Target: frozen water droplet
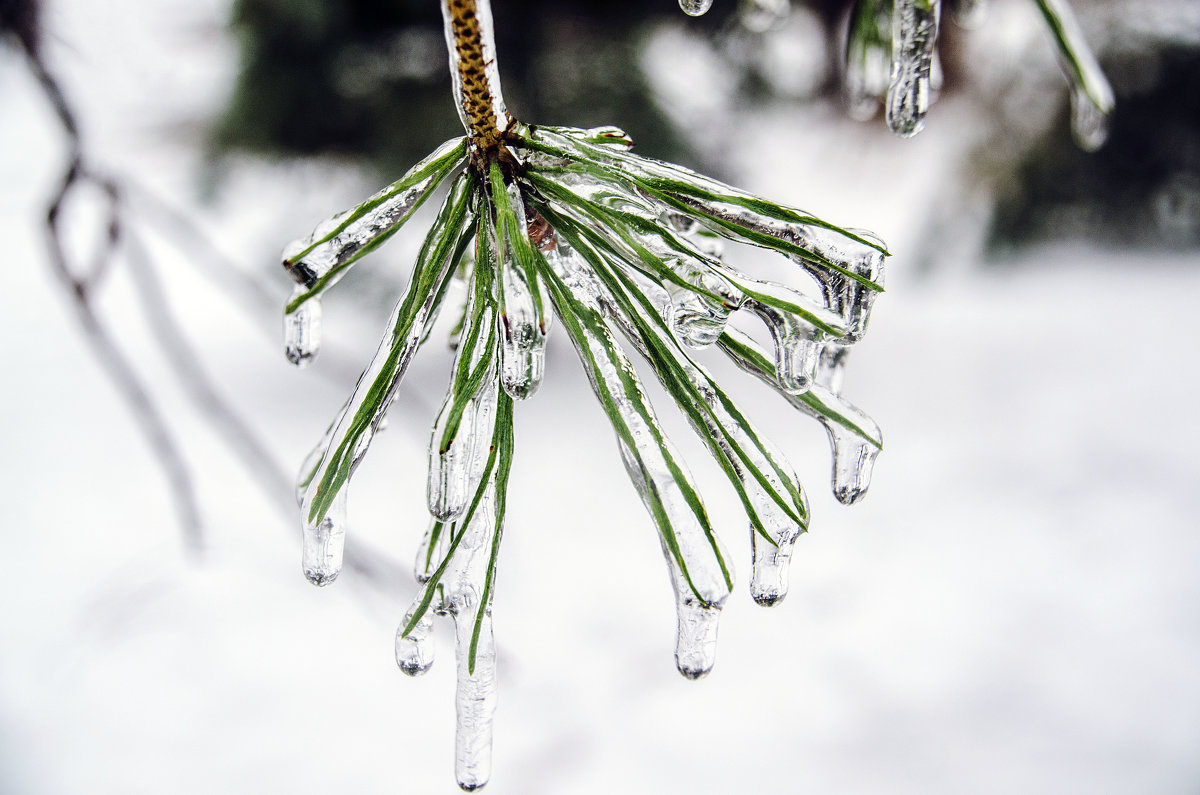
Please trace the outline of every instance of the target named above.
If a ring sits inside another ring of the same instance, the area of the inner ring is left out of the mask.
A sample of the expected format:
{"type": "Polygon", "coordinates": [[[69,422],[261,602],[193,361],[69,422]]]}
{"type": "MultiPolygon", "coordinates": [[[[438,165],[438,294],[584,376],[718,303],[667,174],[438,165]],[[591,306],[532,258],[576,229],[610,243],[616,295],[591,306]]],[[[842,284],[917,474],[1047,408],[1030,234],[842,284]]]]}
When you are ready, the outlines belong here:
{"type": "Polygon", "coordinates": [[[747,29],[756,33],[763,33],[780,24],[789,15],[790,9],[789,0],[742,0],[739,9],[739,18],[742,25],[747,29]]]}
{"type": "Polygon", "coordinates": [[[707,12],[711,7],[713,0],[679,0],[679,4],[682,10],[687,14],[691,16],[700,16],[707,12]]]}
{"type": "Polygon", "coordinates": [[[1108,131],[1108,114],[1095,104],[1083,87],[1073,87],[1070,94],[1071,114],[1071,128],[1074,140],[1081,149],[1090,152],[1098,151],[1107,139],[1108,131]]]}
{"type": "Polygon", "coordinates": [[[720,605],[705,605],[689,592],[683,591],[677,596],[677,635],[675,655],[676,667],[685,678],[694,680],[706,676],[711,670],[715,662],[716,647],[720,609],[720,605]]]}
{"type": "Polygon", "coordinates": [[[772,606],[782,601],[788,592],[788,574],[792,552],[799,532],[781,534],[775,538],[776,545],[772,545],[752,527],[751,531],[752,569],[750,588],[752,599],[761,606],[772,606]]]}
{"type": "Polygon", "coordinates": [[[406,675],[415,677],[426,673],[434,662],[434,651],[431,641],[433,626],[433,617],[431,613],[426,613],[407,636],[402,633],[411,618],[411,614],[407,615],[397,631],[395,643],[395,652],[397,664],[406,675]]]}
{"type": "Polygon", "coordinates": [[[910,137],[917,134],[923,128],[930,101],[930,69],[937,37],[940,0],[896,0],[893,15],[892,73],[887,100],[887,123],[892,132],[902,137],[910,137]]]}
{"type": "Polygon", "coordinates": [[[302,564],[305,577],[316,586],[324,586],[336,579],[342,567],[346,524],[346,497],[347,487],[344,485],[332,502],[325,516],[318,523],[306,522],[304,530],[302,564]]]}
{"type": "Polygon", "coordinates": [[[774,345],[776,377],[779,387],[786,392],[796,394],[806,392],[812,384],[825,335],[817,329],[796,316],[755,300],[747,299],[745,307],[761,318],[770,331],[774,345]]]}
{"type": "Polygon", "coordinates": [[[833,466],[832,487],[836,499],[843,504],[849,505],[855,502],[865,494],[869,486],[874,463],[879,451],[878,447],[869,444],[859,435],[835,423],[826,423],[830,437],[834,459],[833,466]]]}
{"type": "MultiPolygon", "coordinates": [[[[288,361],[299,367],[304,367],[310,364],[320,350],[322,307],[319,298],[313,297],[304,302],[291,313],[285,313],[284,318],[285,351],[288,361]]],[[[304,289],[297,285],[293,293],[293,299],[304,293],[304,289]]]]}

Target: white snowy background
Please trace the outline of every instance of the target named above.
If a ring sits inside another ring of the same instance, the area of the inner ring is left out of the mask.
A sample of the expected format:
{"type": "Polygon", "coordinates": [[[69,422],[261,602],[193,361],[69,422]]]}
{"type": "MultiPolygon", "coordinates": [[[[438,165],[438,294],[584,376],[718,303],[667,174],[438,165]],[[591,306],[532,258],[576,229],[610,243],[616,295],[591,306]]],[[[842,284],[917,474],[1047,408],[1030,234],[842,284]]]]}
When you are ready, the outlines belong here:
{"type": "MultiPolygon", "coordinates": [[[[707,679],[688,683],[672,667],[674,606],[653,530],[619,464],[614,442],[564,337],[553,339],[544,388],[518,411],[517,454],[495,611],[501,680],[491,793],[1194,793],[1200,790],[1200,384],[1200,260],[1195,253],[1112,252],[1077,242],[1046,247],[999,265],[975,261],[970,201],[960,209],[966,242],[947,234],[943,252],[925,223],[936,195],[955,190],[982,117],[963,99],[934,108],[929,129],[912,142],[893,141],[822,106],[787,106],[732,120],[743,140],[729,155],[744,187],[881,234],[896,252],[867,337],[853,358],[844,392],[882,425],[886,442],[869,496],[847,509],[830,497],[824,432],[747,378],[732,390],[798,466],[813,503],[812,533],[799,541],[788,600],[765,611],[745,593],[749,540],[732,493],[678,420],[673,425],[744,576],[723,617],[717,667],[707,679]]],[[[0,480],[5,486],[0,593],[0,793],[453,793],[452,634],[440,626],[439,661],[425,678],[407,680],[392,662],[392,634],[416,587],[403,575],[384,593],[349,573],[320,591],[301,578],[296,528],[284,520],[180,391],[120,270],[106,286],[101,308],[170,415],[196,476],[208,535],[201,560],[188,557],[158,463],[90,352],[45,258],[41,218],[62,169],[63,137],[21,58],[0,49],[0,363],[0,480]]],[[[289,286],[271,267],[283,243],[374,189],[360,174],[331,164],[271,165],[238,160],[203,201],[203,123],[223,105],[237,66],[225,0],[55,0],[46,4],[47,47],[101,165],[184,206],[232,258],[285,296],[289,286]]],[[[276,340],[278,316],[250,318],[173,246],[154,245],[172,303],[223,394],[242,409],[290,472],[339,406],[355,373],[290,369],[276,340]]],[[[425,443],[449,359],[430,345],[411,370],[389,424],[355,479],[351,530],[407,569],[423,529],[425,443]]],[[[367,361],[395,291],[364,300],[362,290],[327,300],[326,331],[350,364],[367,361]]],[[[405,269],[418,240],[409,233],[359,269],[405,269]]]]}

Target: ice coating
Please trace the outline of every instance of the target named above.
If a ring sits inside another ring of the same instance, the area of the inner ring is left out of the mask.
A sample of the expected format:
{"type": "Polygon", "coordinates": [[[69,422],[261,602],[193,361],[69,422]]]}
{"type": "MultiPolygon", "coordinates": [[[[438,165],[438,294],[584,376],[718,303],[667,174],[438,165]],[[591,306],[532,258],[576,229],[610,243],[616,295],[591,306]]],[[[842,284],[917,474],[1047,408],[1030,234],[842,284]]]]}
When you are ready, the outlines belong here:
{"type": "Polygon", "coordinates": [[[691,16],[700,16],[707,12],[711,7],[713,0],[679,0],[680,8],[687,14],[691,16]]]}
{"type": "Polygon", "coordinates": [[[741,368],[774,387],[795,408],[819,421],[826,430],[830,440],[833,459],[832,486],[836,498],[845,505],[861,499],[868,489],[875,459],[882,448],[882,435],[878,426],[870,417],[836,393],[832,388],[839,388],[841,361],[836,353],[820,367],[821,379],[804,394],[791,394],[778,389],[773,369],[768,358],[750,338],[731,329],[722,337],[721,346],[741,368]]]}
{"type": "MultiPolygon", "coordinates": [[[[433,518],[423,537],[414,562],[414,577],[419,584],[426,584],[449,550],[451,539],[455,529],[453,525],[433,518]]],[[[440,604],[435,606],[435,612],[442,610],[440,604]]]]}
{"type": "Polygon", "coordinates": [[[825,336],[822,332],[795,315],[754,299],[748,299],[744,307],[758,316],[764,323],[770,332],[774,346],[775,372],[776,383],[782,391],[793,394],[803,393],[809,389],[813,381],[825,336]]]}
{"type": "Polygon", "coordinates": [[[1071,117],[1071,128],[1073,137],[1077,145],[1085,151],[1092,152],[1099,150],[1107,139],[1108,131],[1108,114],[1097,106],[1085,89],[1077,86],[1072,88],[1070,95],[1071,117]]]}
{"type": "MultiPolygon", "coordinates": [[[[540,298],[535,298],[538,288],[535,274],[523,269],[511,240],[505,240],[502,247],[503,255],[499,257],[499,267],[501,294],[501,313],[498,320],[500,347],[500,382],[505,391],[515,399],[527,399],[539,388],[544,373],[545,361],[545,350],[550,315],[539,310],[540,298]]],[[[522,241],[528,241],[528,230],[524,203],[516,183],[512,183],[505,189],[518,226],[516,232],[522,241]]]]}
{"type": "Polygon", "coordinates": [[[848,357],[850,348],[839,340],[831,340],[822,349],[815,376],[816,384],[835,396],[840,394],[845,364],[848,357]]]}
{"type": "Polygon", "coordinates": [[[825,421],[824,424],[829,435],[833,456],[832,490],[837,500],[846,505],[853,504],[865,494],[870,484],[874,463],[880,448],[864,440],[862,436],[835,422],[825,421]]]}
{"type": "Polygon", "coordinates": [[[285,311],[290,314],[338,282],[360,257],[384,241],[399,228],[442,180],[465,160],[466,146],[464,138],[456,138],[445,142],[429,156],[416,165],[401,179],[378,192],[357,207],[334,216],[319,225],[309,237],[292,243],[284,249],[283,265],[301,289],[295,291],[285,311]]]}
{"type": "Polygon", "coordinates": [[[744,300],[728,280],[702,263],[697,266],[689,262],[676,260],[671,268],[690,283],[707,291],[722,296],[722,300],[716,300],[709,295],[669,282],[664,285],[669,301],[670,313],[667,317],[672,329],[682,342],[692,348],[701,349],[716,343],[727,324],[731,310],[737,307],[744,300]]]}
{"type": "Polygon", "coordinates": [[[427,672],[434,662],[434,651],[431,639],[433,628],[433,613],[427,613],[417,623],[413,630],[406,635],[402,632],[411,616],[406,616],[405,620],[397,631],[395,642],[396,661],[402,672],[410,676],[418,676],[427,672]]]}
{"type": "Polygon", "coordinates": [[[859,0],[854,7],[848,35],[843,89],[846,106],[850,117],[863,121],[873,118],[886,94],[891,76],[891,5],[877,0],[859,0]]]}
{"type": "Polygon", "coordinates": [[[462,124],[480,147],[486,149],[498,143],[498,134],[509,127],[511,120],[503,99],[496,56],[490,0],[442,0],[441,4],[455,102],[462,124]]]}
{"type": "Polygon", "coordinates": [[[930,101],[930,70],[938,33],[940,0],[896,0],[893,11],[892,73],[887,98],[887,123],[892,132],[902,137],[910,137],[920,132],[923,128],[930,101]]]}
{"type": "Polygon", "coordinates": [[[783,600],[788,592],[790,563],[794,546],[800,532],[798,526],[790,525],[795,531],[789,534],[780,533],[770,540],[766,539],[752,526],[750,532],[752,555],[752,569],[750,585],[751,596],[757,604],[766,607],[774,606],[783,600]]]}
{"type": "Polygon", "coordinates": [[[302,552],[302,566],[305,577],[314,585],[323,586],[333,582],[340,573],[343,561],[346,526],[346,491],[344,487],[335,498],[325,515],[317,522],[306,522],[304,526],[302,552]]]}
{"type": "MultiPolygon", "coordinates": [[[[321,336],[321,326],[322,308],[319,298],[312,298],[300,304],[293,312],[284,314],[284,330],[285,352],[288,361],[298,367],[305,367],[311,363],[319,351],[321,336]]],[[[305,289],[297,285],[293,293],[293,298],[303,294],[305,289]]]]}
{"type": "MultiPolygon", "coordinates": [[[[616,344],[596,307],[599,302],[594,281],[565,271],[550,278],[549,287],[557,310],[581,358],[593,389],[601,400],[616,407],[616,416],[611,416],[621,455],[631,481],[659,529],[659,537],[678,600],[706,606],[705,624],[714,639],[718,612],[728,595],[732,582],[732,571],[708,520],[690,477],[671,444],[663,434],[645,398],[634,368],[616,344]]],[[[701,675],[700,669],[693,666],[687,653],[685,675],[701,675]]]]}
{"type": "Polygon", "coordinates": [[[1087,151],[1094,151],[1102,146],[1107,136],[1107,118],[1115,106],[1114,93],[1095,57],[1087,45],[1081,28],[1069,4],[1063,0],[1035,0],[1056,42],[1060,67],[1071,85],[1071,120],[1072,134],[1078,146],[1087,151]]]}
{"type": "Polygon", "coordinates": [[[449,521],[461,516],[480,482],[493,436],[498,395],[495,360],[496,345],[495,312],[491,270],[492,257],[485,257],[480,267],[474,269],[471,294],[467,303],[466,318],[458,343],[453,368],[453,382],[435,422],[430,441],[427,498],[429,510],[435,519],[449,521]]]}
{"type": "Polygon", "coordinates": [[[700,229],[699,225],[677,217],[664,224],[662,209],[627,186],[614,182],[595,182],[581,184],[576,174],[569,174],[558,186],[589,202],[594,208],[588,218],[581,218],[579,212],[570,207],[558,207],[564,214],[598,230],[614,230],[608,241],[630,265],[662,283],[670,302],[660,306],[674,331],[689,347],[704,348],[714,343],[723,331],[730,313],[743,303],[744,295],[719,267],[720,262],[715,252],[702,250],[691,239],[700,229]]]}
{"type": "Polygon", "coordinates": [[[344,407],[328,436],[329,442],[319,463],[308,477],[301,503],[306,526],[318,526],[333,503],[337,500],[368,447],[376,428],[383,418],[422,338],[444,283],[456,265],[451,255],[456,249],[468,219],[467,205],[472,180],[463,174],[454,184],[441,209],[438,220],[424,244],[407,291],[398,303],[391,317],[389,333],[384,336],[373,359],[361,376],[351,397],[344,407]]]}
{"type": "Polygon", "coordinates": [[[465,401],[457,418],[457,430],[449,441],[445,441],[449,424],[455,421],[456,400],[453,394],[449,395],[435,423],[430,446],[427,496],[429,511],[437,520],[453,521],[462,515],[482,476],[492,438],[497,401],[497,383],[495,366],[489,366],[477,389],[465,401]]]}
{"type": "Polygon", "coordinates": [[[497,700],[496,683],[496,659],[490,606],[485,608],[478,622],[478,635],[475,614],[469,601],[464,601],[459,609],[452,608],[451,613],[455,624],[457,680],[455,701],[456,707],[455,770],[459,787],[470,792],[485,785],[490,778],[493,737],[493,718],[497,700]],[[474,640],[474,669],[469,665],[470,651],[474,640]]]}
{"type": "MultiPolygon", "coordinates": [[[[698,434],[725,463],[729,475],[739,483],[739,492],[751,521],[750,525],[755,552],[751,593],[759,604],[770,605],[780,601],[787,592],[787,568],[793,543],[806,528],[808,506],[795,471],[785,457],[756,431],[701,367],[695,364],[679,349],[673,336],[660,324],[636,322],[635,316],[639,309],[646,310],[655,304],[655,287],[626,276],[630,295],[642,294],[644,299],[623,304],[612,294],[607,294],[578,252],[560,242],[553,265],[583,303],[603,310],[654,368],[665,387],[670,377],[650,350],[655,342],[673,352],[682,376],[688,381],[697,399],[694,404],[681,405],[698,434]]],[[[640,317],[649,318],[653,315],[644,311],[640,317]]]]}
{"type": "Polygon", "coordinates": [[[695,598],[687,589],[677,587],[677,632],[675,654],[676,667],[685,678],[695,680],[706,676],[711,670],[715,662],[720,606],[705,603],[695,598]]]}

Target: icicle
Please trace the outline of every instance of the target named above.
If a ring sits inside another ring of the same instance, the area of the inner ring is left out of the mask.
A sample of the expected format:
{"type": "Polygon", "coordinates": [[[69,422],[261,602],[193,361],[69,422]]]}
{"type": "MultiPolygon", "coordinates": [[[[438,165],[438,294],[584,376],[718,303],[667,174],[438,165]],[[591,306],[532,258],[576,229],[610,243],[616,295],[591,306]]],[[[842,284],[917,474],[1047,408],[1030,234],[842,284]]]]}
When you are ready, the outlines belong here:
{"type": "MultiPolygon", "coordinates": [[[[882,435],[878,426],[868,415],[832,391],[840,381],[838,354],[830,354],[830,360],[822,365],[821,382],[815,383],[808,392],[799,395],[780,392],[796,409],[818,420],[825,428],[830,440],[833,463],[832,485],[835,496],[844,504],[855,502],[865,494],[869,486],[874,461],[882,447],[882,435]]],[[[723,337],[721,345],[738,366],[775,387],[775,377],[766,358],[750,338],[732,330],[723,337]]]]}
{"type": "Polygon", "coordinates": [[[844,95],[848,111],[852,118],[863,121],[873,118],[886,94],[891,74],[891,5],[874,0],[860,0],[856,3],[850,22],[845,63],[844,95]]]}
{"type": "Polygon", "coordinates": [[[789,14],[790,10],[789,0],[742,0],[739,9],[739,19],[744,27],[754,33],[763,33],[777,26],[785,20],[789,14]]]}
{"type": "Polygon", "coordinates": [[[483,787],[490,779],[493,736],[493,718],[496,705],[496,661],[491,613],[490,608],[485,608],[475,636],[476,624],[474,611],[452,613],[455,623],[457,676],[456,699],[456,727],[455,770],[459,786],[468,792],[483,787]],[[472,641],[477,638],[475,645],[474,671],[470,671],[469,658],[472,641]]]}
{"type": "Polygon", "coordinates": [[[699,16],[705,14],[711,7],[713,0],[679,0],[679,4],[682,10],[687,14],[691,16],[699,16]]]}
{"type": "Polygon", "coordinates": [[[774,606],[783,600],[788,590],[788,572],[795,542],[799,534],[795,533],[789,536],[777,539],[775,544],[771,544],[758,533],[755,529],[751,527],[752,571],[750,589],[752,597],[757,604],[766,607],[774,606]]]}
{"type": "Polygon", "coordinates": [[[415,677],[426,673],[434,662],[434,651],[431,640],[433,628],[433,615],[430,611],[424,615],[408,635],[403,635],[403,629],[409,622],[411,615],[407,615],[397,632],[395,642],[395,652],[397,664],[406,675],[415,677]]]}
{"type": "Polygon", "coordinates": [[[833,467],[832,486],[836,499],[843,504],[850,505],[862,497],[869,487],[874,463],[880,448],[869,443],[858,434],[836,423],[828,422],[825,425],[830,438],[834,461],[833,467]]]}
{"type": "Polygon", "coordinates": [[[803,393],[809,389],[813,380],[825,335],[796,316],[750,298],[745,304],[745,308],[760,317],[769,329],[774,344],[775,376],[780,389],[791,394],[803,393]]]}
{"type": "MultiPolygon", "coordinates": [[[[505,391],[514,399],[526,399],[536,392],[542,380],[545,363],[545,347],[550,321],[550,313],[538,311],[536,275],[522,268],[510,241],[500,241],[504,252],[499,258],[501,298],[498,328],[500,336],[500,382],[505,391]]],[[[522,240],[528,240],[528,229],[524,203],[515,181],[507,186],[508,197],[519,226],[513,233],[520,235],[522,240]]]]}
{"type": "MultiPolygon", "coordinates": [[[[435,423],[429,451],[428,488],[427,492],[429,511],[437,520],[453,521],[462,515],[477,487],[485,466],[494,428],[497,399],[497,383],[495,366],[490,366],[475,392],[467,399],[459,417],[457,432],[448,443],[444,443],[447,427],[453,420],[457,401],[453,393],[449,395],[435,423]]],[[[476,346],[477,350],[484,347],[482,339],[476,346]]]]}
{"type": "Polygon", "coordinates": [[[677,634],[675,654],[676,667],[685,678],[695,680],[706,676],[711,670],[715,662],[720,607],[705,604],[683,589],[677,589],[677,634]]]}
{"type": "Polygon", "coordinates": [[[1107,139],[1108,131],[1108,114],[1095,104],[1085,88],[1077,86],[1070,91],[1071,119],[1071,128],[1074,140],[1081,149],[1090,152],[1098,151],[1107,139]]]}
{"type": "Polygon", "coordinates": [[[323,586],[333,582],[341,571],[343,559],[346,524],[346,496],[347,488],[343,487],[333,501],[323,519],[317,523],[306,522],[304,529],[302,564],[305,577],[314,585],[323,586]]]}
{"type": "MultiPolygon", "coordinates": [[[[322,307],[319,297],[313,297],[303,302],[293,311],[284,315],[285,354],[292,364],[302,368],[308,366],[318,354],[321,340],[321,329],[322,307]]],[[[305,293],[305,289],[297,284],[292,295],[293,300],[305,293]]]]}
{"type": "MultiPolygon", "coordinates": [[[[793,257],[793,261],[818,282],[826,306],[840,316],[846,333],[840,340],[843,344],[852,344],[860,340],[865,333],[871,309],[879,292],[859,282],[802,257],[793,257]]],[[[836,262],[846,270],[879,285],[884,281],[884,255],[877,249],[856,243],[851,246],[844,245],[845,237],[822,236],[823,240],[810,241],[814,249],[829,260],[836,262]]],[[[865,240],[876,243],[882,248],[882,243],[869,232],[854,230],[855,234],[865,240]]]]}
{"type": "Polygon", "coordinates": [[[896,0],[893,15],[892,75],[887,98],[887,123],[892,132],[902,137],[910,137],[917,134],[923,127],[930,100],[930,69],[937,38],[940,7],[940,0],[896,0]]]}
{"type": "Polygon", "coordinates": [[[976,29],[982,24],[987,12],[987,0],[956,0],[953,7],[953,14],[955,23],[965,29],[976,29]]]}

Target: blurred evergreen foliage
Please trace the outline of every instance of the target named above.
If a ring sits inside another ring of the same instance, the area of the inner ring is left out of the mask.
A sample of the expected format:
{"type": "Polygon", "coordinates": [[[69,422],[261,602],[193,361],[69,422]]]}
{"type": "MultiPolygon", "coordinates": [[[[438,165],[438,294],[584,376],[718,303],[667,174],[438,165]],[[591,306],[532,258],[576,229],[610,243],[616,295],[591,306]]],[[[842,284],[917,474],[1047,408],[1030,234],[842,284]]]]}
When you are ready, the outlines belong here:
{"type": "Polygon", "coordinates": [[[1160,48],[1144,48],[1104,58],[1105,71],[1110,75],[1118,97],[1108,141],[1097,153],[1086,153],[1072,146],[1067,134],[1068,112],[1065,107],[1060,121],[1015,166],[1014,178],[999,199],[991,234],[993,248],[1068,237],[1085,238],[1108,244],[1157,245],[1183,249],[1200,245],[1200,47],[1176,41],[1160,48]]]}
{"type": "MultiPolygon", "coordinates": [[[[385,170],[403,170],[447,138],[462,132],[452,103],[440,9],[436,0],[237,0],[232,22],[242,42],[242,66],[237,88],[216,140],[220,149],[241,149],[287,156],[332,153],[368,158],[385,170]]],[[[654,20],[680,15],[674,0],[651,2],[625,0],[558,2],[551,0],[505,0],[494,5],[496,37],[507,102],[516,117],[540,123],[577,125],[619,124],[637,132],[639,149],[667,159],[680,153],[682,142],[652,98],[637,61],[642,31],[654,20]]],[[[710,30],[727,22],[737,3],[723,3],[710,16],[693,22],[710,30]]]]}

